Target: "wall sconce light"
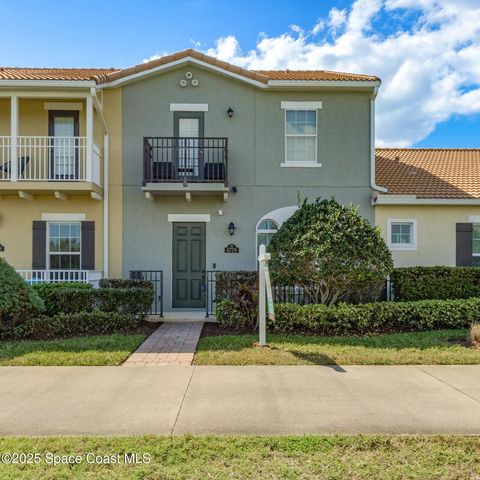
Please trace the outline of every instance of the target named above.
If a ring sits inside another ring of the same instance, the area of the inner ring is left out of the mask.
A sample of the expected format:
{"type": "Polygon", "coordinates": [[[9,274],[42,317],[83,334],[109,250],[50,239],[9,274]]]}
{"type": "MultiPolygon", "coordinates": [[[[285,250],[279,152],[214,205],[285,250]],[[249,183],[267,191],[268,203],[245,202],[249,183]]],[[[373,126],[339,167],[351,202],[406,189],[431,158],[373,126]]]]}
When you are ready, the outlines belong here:
{"type": "Polygon", "coordinates": [[[232,118],[234,113],[234,109],[233,111],[232,107],[229,107],[227,111],[227,113],[230,119],[231,118],[232,118]]]}
{"type": "Polygon", "coordinates": [[[236,228],[235,224],[232,222],[230,222],[228,226],[228,230],[230,235],[233,236],[234,233],[236,228]]]}
{"type": "Polygon", "coordinates": [[[0,252],[4,252],[5,250],[5,246],[2,244],[0,244],[0,252]]]}

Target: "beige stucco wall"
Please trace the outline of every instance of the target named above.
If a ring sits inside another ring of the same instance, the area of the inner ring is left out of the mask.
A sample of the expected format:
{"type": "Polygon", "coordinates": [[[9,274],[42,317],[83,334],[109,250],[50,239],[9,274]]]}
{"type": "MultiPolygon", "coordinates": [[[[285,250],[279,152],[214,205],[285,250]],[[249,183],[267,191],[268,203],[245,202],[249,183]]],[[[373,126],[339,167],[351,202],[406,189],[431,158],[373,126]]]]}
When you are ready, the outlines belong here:
{"type": "Polygon", "coordinates": [[[456,223],[469,222],[469,216],[480,216],[480,206],[447,206],[437,205],[433,206],[397,205],[376,205],[375,210],[375,222],[381,229],[383,238],[387,241],[387,225],[388,219],[403,220],[417,219],[417,250],[392,250],[395,266],[408,266],[423,265],[427,266],[438,265],[444,265],[455,266],[456,258],[456,223]]]}
{"type": "Polygon", "coordinates": [[[6,136],[10,135],[10,98],[0,98],[0,136],[6,136]]]}
{"type": "Polygon", "coordinates": [[[112,278],[122,278],[123,234],[123,195],[122,142],[122,89],[118,88],[104,91],[103,106],[104,115],[109,131],[109,276],[112,278]]]}
{"type": "Polygon", "coordinates": [[[103,270],[103,203],[92,199],[88,196],[71,196],[66,202],[55,199],[51,196],[36,196],[34,200],[29,201],[12,196],[3,196],[0,202],[0,243],[5,246],[5,252],[0,252],[0,256],[4,258],[17,269],[32,269],[32,221],[37,220],[42,220],[42,213],[82,213],[86,215],[86,220],[95,221],[95,270],[99,271],[103,270]]]}

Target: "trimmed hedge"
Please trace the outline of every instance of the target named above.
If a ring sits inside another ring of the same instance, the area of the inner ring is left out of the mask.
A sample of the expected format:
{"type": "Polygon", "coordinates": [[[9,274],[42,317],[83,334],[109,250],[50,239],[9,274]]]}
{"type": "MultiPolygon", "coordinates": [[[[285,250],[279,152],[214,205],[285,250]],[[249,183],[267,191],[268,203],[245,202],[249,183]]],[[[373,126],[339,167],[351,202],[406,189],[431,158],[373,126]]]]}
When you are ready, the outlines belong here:
{"type": "MultiPolygon", "coordinates": [[[[319,304],[304,305],[288,304],[275,304],[275,321],[268,320],[268,331],[278,333],[302,333],[314,335],[335,335],[368,334],[398,331],[414,331],[469,327],[472,323],[480,321],[480,298],[472,298],[457,300],[430,300],[411,302],[380,302],[355,305],[342,303],[332,307],[319,304]]],[[[219,325],[223,327],[242,329],[246,321],[235,303],[226,299],[218,304],[216,314],[219,325]]]]}
{"type": "Polygon", "coordinates": [[[153,289],[153,283],[147,280],[131,279],[101,279],[99,282],[99,288],[117,288],[121,289],[136,288],[140,288],[153,289]]]}
{"type": "Polygon", "coordinates": [[[39,296],[22,278],[4,259],[0,258],[0,331],[8,329],[17,325],[41,313],[45,307],[43,302],[39,296]]]}
{"type": "Polygon", "coordinates": [[[70,336],[100,334],[128,332],[135,328],[141,320],[137,315],[126,315],[108,312],[96,312],[82,312],[74,314],[61,314],[50,317],[43,316],[30,319],[23,323],[14,327],[0,335],[0,338],[13,340],[31,337],[52,338],[62,336],[70,336]]]}
{"type": "Polygon", "coordinates": [[[61,288],[45,288],[41,291],[46,307],[45,315],[54,316],[60,313],[69,314],[74,314],[80,312],[91,312],[95,311],[108,312],[130,315],[146,314],[149,310],[153,299],[153,290],[149,288],[101,288],[97,289],[89,288],[72,288],[69,286],[61,288]]]}
{"type": "Polygon", "coordinates": [[[414,267],[396,268],[391,275],[393,286],[393,290],[395,301],[408,301],[432,299],[458,299],[476,297],[480,296],[480,267],[458,267],[435,266],[431,267],[414,267]]]}

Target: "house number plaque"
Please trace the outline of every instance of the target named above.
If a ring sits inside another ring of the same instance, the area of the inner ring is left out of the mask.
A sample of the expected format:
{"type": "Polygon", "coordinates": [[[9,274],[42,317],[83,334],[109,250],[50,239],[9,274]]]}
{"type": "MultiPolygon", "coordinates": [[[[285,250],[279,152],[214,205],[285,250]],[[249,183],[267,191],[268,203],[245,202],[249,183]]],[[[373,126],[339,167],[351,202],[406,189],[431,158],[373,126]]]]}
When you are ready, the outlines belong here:
{"type": "Polygon", "coordinates": [[[225,246],[225,253],[239,253],[239,247],[233,244],[229,244],[226,248],[225,246]]]}

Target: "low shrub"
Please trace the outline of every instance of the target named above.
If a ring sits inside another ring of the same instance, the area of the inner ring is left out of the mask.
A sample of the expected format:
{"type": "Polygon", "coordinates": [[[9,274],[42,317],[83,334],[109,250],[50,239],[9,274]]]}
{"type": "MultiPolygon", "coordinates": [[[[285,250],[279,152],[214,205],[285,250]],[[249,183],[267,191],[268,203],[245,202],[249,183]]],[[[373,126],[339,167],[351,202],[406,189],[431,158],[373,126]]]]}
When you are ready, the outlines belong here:
{"type": "Polygon", "coordinates": [[[25,282],[17,272],[4,259],[0,258],[0,331],[5,330],[20,324],[41,313],[45,307],[43,302],[35,290],[25,282]]]}
{"type": "Polygon", "coordinates": [[[141,320],[138,316],[107,312],[82,312],[74,314],[59,314],[52,317],[43,316],[35,318],[31,318],[22,324],[16,326],[1,334],[0,338],[15,340],[30,337],[52,338],[62,336],[92,335],[96,334],[119,333],[130,331],[138,325],[141,320]]]}
{"type": "MultiPolygon", "coordinates": [[[[480,298],[456,300],[429,300],[413,302],[380,302],[356,305],[341,303],[332,307],[328,307],[321,304],[299,305],[293,304],[275,304],[275,321],[268,320],[268,328],[270,332],[281,333],[302,333],[314,335],[351,335],[401,331],[414,331],[455,328],[466,328],[472,323],[480,321],[480,298]]],[[[245,317],[235,303],[231,301],[223,301],[218,304],[216,312],[218,322],[221,327],[244,329],[243,325],[249,325],[245,317]]]]}
{"type": "Polygon", "coordinates": [[[480,349],[480,323],[476,323],[471,325],[469,333],[469,341],[473,347],[480,349]]]}
{"type": "Polygon", "coordinates": [[[137,315],[146,313],[150,308],[153,298],[153,290],[149,288],[100,288],[96,289],[90,288],[74,288],[67,286],[51,288],[52,287],[42,287],[39,292],[44,300],[46,307],[45,314],[51,316],[61,313],[68,314],[72,314],[80,312],[89,312],[98,311],[137,315]]]}
{"type": "Polygon", "coordinates": [[[480,296],[480,267],[458,267],[434,266],[432,267],[412,267],[396,268],[391,275],[394,297],[396,301],[410,301],[432,299],[455,299],[468,298],[480,296]]]}
{"type": "Polygon", "coordinates": [[[79,282],[67,282],[51,283],[44,282],[32,285],[32,287],[38,294],[44,303],[45,307],[45,313],[48,315],[53,315],[59,312],[59,299],[62,294],[58,292],[67,289],[74,289],[91,290],[92,286],[91,284],[79,282]]]}
{"type": "Polygon", "coordinates": [[[136,288],[142,288],[153,289],[153,284],[151,281],[138,279],[101,279],[99,282],[99,288],[117,288],[121,289],[136,288]]]}

